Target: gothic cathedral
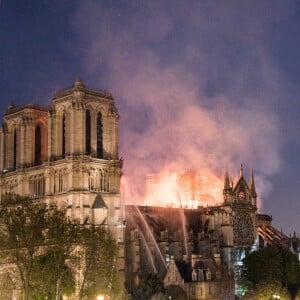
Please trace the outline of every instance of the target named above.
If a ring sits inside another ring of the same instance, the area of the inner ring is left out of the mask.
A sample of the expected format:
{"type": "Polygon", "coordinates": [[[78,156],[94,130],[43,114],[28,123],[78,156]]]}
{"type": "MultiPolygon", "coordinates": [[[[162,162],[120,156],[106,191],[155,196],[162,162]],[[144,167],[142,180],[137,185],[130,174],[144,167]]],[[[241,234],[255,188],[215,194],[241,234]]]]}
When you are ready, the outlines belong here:
{"type": "Polygon", "coordinates": [[[60,207],[66,209],[69,217],[73,220],[77,220],[84,224],[91,223],[106,226],[121,244],[123,237],[119,224],[123,224],[124,216],[120,196],[120,180],[122,163],[118,155],[118,122],[119,116],[112,95],[108,93],[87,88],[79,78],[72,87],[58,92],[54,95],[51,107],[29,104],[17,107],[11,103],[4,115],[4,119],[0,134],[0,196],[6,193],[14,193],[56,204],[60,207]]]}
{"type": "Polygon", "coordinates": [[[126,205],[126,229],[125,225],[125,206],[120,197],[120,181],[122,166],[118,151],[118,123],[119,117],[112,94],[86,87],[79,78],[71,87],[55,93],[50,107],[31,104],[16,107],[11,103],[3,118],[3,124],[0,130],[0,198],[7,193],[13,193],[49,203],[53,203],[66,210],[68,217],[83,224],[95,224],[107,228],[119,245],[119,270],[125,273],[127,290],[131,291],[139,284],[142,274],[156,273],[164,283],[164,287],[173,286],[180,287],[190,299],[234,299],[234,294],[239,295],[238,280],[243,257],[256,247],[277,242],[289,246],[289,239],[271,225],[272,217],[257,213],[257,196],[252,172],[248,185],[241,166],[240,176],[236,184],[231,183],[226,171],[223,192],[224,201],[219,205],[193,208],[154,207],[126,205]],[[126,269],[124,265],[124,253],[126,253],[126,269]],[[125,241],[123,230],[126,230],[125,241]]]}

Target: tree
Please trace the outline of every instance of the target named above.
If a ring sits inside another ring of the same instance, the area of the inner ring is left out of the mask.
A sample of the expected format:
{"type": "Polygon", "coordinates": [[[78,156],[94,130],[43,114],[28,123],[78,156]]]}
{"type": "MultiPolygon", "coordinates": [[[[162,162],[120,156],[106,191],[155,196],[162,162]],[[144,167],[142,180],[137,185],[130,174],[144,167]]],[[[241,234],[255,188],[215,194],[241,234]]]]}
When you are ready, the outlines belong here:
{"type": "Polygon", "coordinates": [[[295,300],[300,300],[300,289],[299,289],[295,297],[295,300]]]}
{"type": "Polygon", "coordinates": [[[134,300],[155,299],[167,299],[166,296],[164,287],[162,282],[156,274],[154,275],[150,273],[148,275],[142,276],[140,284],[134,289],[132,294],[134,300]]]}
{"type": "Polygon", "coordinates": [[[281,249],[281,254],[283,270],[283,276],[282,281],[283,285],[287,288],[292,297],[296,297],[295,296],[300,288],[300,267],[299,262],[297,256],[290,252],[290,251],[283,249],[281,249]]]}
{"type": "Polygon", "coordinates": [[[10,259],[16,265],[21,283],[23,292],[23,299],[28,300],[30,296],[30,292],[32,288],[32,275],[34,264],[34,259],[40,248],[45,243],[45,237],[44,232],[46,229],[46,221],[47,209],[46,205],[39,202],[36,202],[16,196],[11,195],[7,195],[2,198],[0,210],[0,238],[2,254],[10,259]]]}
{"type": "Polygon", "coordinates": [[[54,205],[48,205],[42,202],[13,195],[6,195],[0,205],[0,248],[3,259],[9,259],[17,268],[17,272],[21,286],[24,300],[33,299],[44,299],[44,298],[60,300],[63,293],[74,291],[75,287],[74,272],[81,276],[83,282],[76,282],[80,287],[80,299],[94,299],[98,293],[103,291],[114,299],[121,299],[121,293],[124,292],[123,284],[118,275],[119,271],[117,266],[118,248],[114,239],[105,229],[92,225],[84,225],[68,220],[64,210],[60,210],[54,205]]]}
{"type": "Polygon", "coordinates": [[[123,290],[119,281],[118,275],[119,271],[117,265],[118,248],[116,243],[107,230],[103,228],[94,225],[90,225],[82,229],[81,243],[82,259],[82,279],[80,289],[80,297],[90,299],[95,298],[97,294],[102,293],[106,294],[116,299],[123,290]]]}
{"type": "Polygon", "coordinates": [[[13,270],[7,270],[3,272],[2,272],[0,276],[0,286],[1,296],[1,300],[11,299],[11,296],[14,289],[16,288],[15,283],[12,277],[11,272],[13,270]]]}
{"type": "Polygon", "coordinates": [[[280,283],[260,283],[250,288],[242,298],[242,299],[247,300],[267,300],[276,299],[287,300],[291,299],[291,298],[286,288],[282,287],[280,283]]]}
{"type": "MultiPolygon", "coordinates": [[[[17,267],[18,274],[21,284],[24,300],[33,299],[39,294],[47,294],[51,285],[50,281],[55,282],[56,299],[60,299],[61,290],[66,287],[62,287],[62,278],[67,278],[66,273],[70,273],[66,263],[71,256],[80,234],[80,227],[76,224],[71,224],[67,219],[63,210],[59,210],[55,205],[48,205],[42,202],[14,195],[7,195],[1,200],[0,213],[0,248],[4,257],[17,267]],[[47,277],[43,275],[46,265],[47,265],[47,277]],[[46,279],[45,281],[41,280],[42,274],[46,279]],[[46,289],[41,291],[42,286],[46,289]]],[[[70,279],[68,283],[73,282],[70,279]]],[[[51,290],[54,290],[52,285],[51,290]]]]}
{"type": "Polygon", "coordinates": [[[244,285],[245,289],[252,292],[264,289],[265,291],[268,286],[275,284],[281,291],[281,288],[288,290],[289,293],[293,298],[300,286],[300,266],[297,257],[287,249],[275,246],[260,249],[257,251],[253,252],[244,259],[244,267],[242,273],[242,285],[244,285]]]}
{"type": "Polygon", "coordinates": [[[244,268],[242,274],[245,283],[254,285],[263,282],[280,282],[283,276],[282,263],[278,247],[267,247],[257,250],[259,251],[253,252],[244,259],[244,268]]]}
{"type": "MultiPolygon", "coordinates": [[[[33,275],[33,280],[34,290],[31,295],[31,298],[35,300],[42,299],[55,299],[57,295],[57,270],[55,264],[55,259],[52,252],[50,251],[45,254],[37,256],[35,260],[33,275]]],[[[61,293],[65,295],[71,295],[75,290],[75,286],[74,275],[71,268],[65,263],[63,269],[62,275],[60,280],[61,284],[61,293]]]]}
{"type": "Polygon", "coordinates": [[[77,258],[75,255],[75,251],[80,241],[81,231],[81,225],[75,222],[71,223],[67,218],[64,210],[60,210],[55,206],[51,206],[49,210],[49,215],[47,227],[47,258],[51,261],[53,268],[52,278],[55,280],[55,299],[60,300],[63,287],[63,280],[66,276],[69,271],[69,267],[66,267],[67,261],[72,265],[78,266],[77,258]]]}
{"type": "Polygon", "coordinates": [[[171,299],[182,300],[187,300],[188,298],[185,292],[180,286],[172,285],[166,287],[167,295],[171,297],[171,299]]]}

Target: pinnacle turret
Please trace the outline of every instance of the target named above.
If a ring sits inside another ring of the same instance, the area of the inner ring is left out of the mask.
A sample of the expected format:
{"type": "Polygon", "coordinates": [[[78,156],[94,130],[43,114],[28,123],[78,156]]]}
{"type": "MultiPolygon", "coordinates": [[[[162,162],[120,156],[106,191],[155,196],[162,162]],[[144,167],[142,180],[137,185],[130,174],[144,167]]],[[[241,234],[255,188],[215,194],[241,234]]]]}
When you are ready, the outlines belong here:
{"type": "Polygon", "coordinates": [[[229,176],[228,169],[226,166],[226,169],[224,181],[224,187],[223,192],[224,198],[224,202],[229,202],[231,201],[232,193],[232,186],[230,185],[230,181],[229,176]]]}
{"type": "Polygon", "coordinates": [[[15,108],[14,102],[15,101],[11,100],[9,106],[8,105],[8,110],[10,110],[14,108],[15,108]]]}
{"type": "Polygon", "coordinates": [[[253,197],[257,197],[256,189],[255,186],[254,175],[253,170],[251,170],[250,181],[250,190],[253,197]]]}
{"type": "Polygon", "coordinates": [[[240,171],[240,177],[244,176],[243,175],[243,164],[241,164],[240,171]]]}
{"type": "Polygon", "coordinates": [[[224,182],[224,191],[227,191],[231,189],[230,185],[230,181],[228,172],[228,168],[226,167],[225,177],[224,182]]]}
{"type": "Polygon", "coordinates": [[[85,87],[84,83],[83,82],[80,78],[81,77],[78,77],[75,82],[74,84],[74,88],[80,88],[85,87]]]}

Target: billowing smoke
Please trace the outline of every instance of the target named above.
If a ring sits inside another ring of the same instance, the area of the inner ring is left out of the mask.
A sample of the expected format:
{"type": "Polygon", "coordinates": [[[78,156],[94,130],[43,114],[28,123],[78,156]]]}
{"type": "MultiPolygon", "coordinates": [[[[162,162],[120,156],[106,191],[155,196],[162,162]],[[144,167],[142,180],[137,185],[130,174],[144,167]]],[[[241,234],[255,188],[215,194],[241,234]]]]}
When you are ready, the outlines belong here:
{"type": "Polygon", "coordinates": [[[85,49],[84,56],[84,64],[90,80],[99,86],[113,91],[121,118],[120,121],[121,155],[124,159],[124,173],[131,192],[129,202],[137,201],[137,195],[141,195],[145,187],[145,179],[149,174],[208,169],[221,179],[227,165],[232,176],[237,177],[240,163],[244,163],[246,172],[253,168],[256,176],[257,190],[261,199],[267,194],[271,187],[268,178],[277,171],[280,165],[278,133],[278,122],[273,109],[280,97],[280,85],[283,80],[269,58],[264,39],[271,34],[271,25],[276,23],[281,18],[287,18],[289,13],[283,4],[280,15],[274,13],[274,6],[278,10],[279,2],[267,4],[263,1],[242,2],[238,1],[174,1],[135,1],[131,0],[115,6],[113,1],[105,4],[94,1],[86,1],[78,3],[78,8],[71,21],[74,29],[85,49]]]}

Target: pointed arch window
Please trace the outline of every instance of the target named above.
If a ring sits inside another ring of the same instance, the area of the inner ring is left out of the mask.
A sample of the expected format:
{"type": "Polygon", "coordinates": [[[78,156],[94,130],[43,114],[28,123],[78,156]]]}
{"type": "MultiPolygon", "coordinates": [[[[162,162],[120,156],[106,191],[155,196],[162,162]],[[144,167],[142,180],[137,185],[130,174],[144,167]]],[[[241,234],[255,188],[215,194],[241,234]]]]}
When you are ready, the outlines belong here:
{"type": "Polygon", "coordinates": [[[87,155],[91,154],[91,117],[90,112],[88,109],[86,112],[86,153],[87,155]]]}
{"type": "Polygon", "coordinates": [[[13,167],[14,171],[16,169],[17,159],[17,134],[16,129],[14,129],[13,142],[13,167]]]}
{"type": "Polygon", "coordinates": [[[100,112],[97,115],[97,158],[103,158],[103,133],[102,116],[100,112]]]}
{"type": "Polygon", "coordinates": [[[65,148],[66,144],[66,119],[65,114],[63,114],[62,119],[62,157],[65,157],[66,152],[65,150],[66,146],[65,148]]]}
{"type": "Polygon", "coordinates": [[[41,146],[41,128],[38,124],[35,129],[35,165],[38,165],[42,163],[41,146]]]}

